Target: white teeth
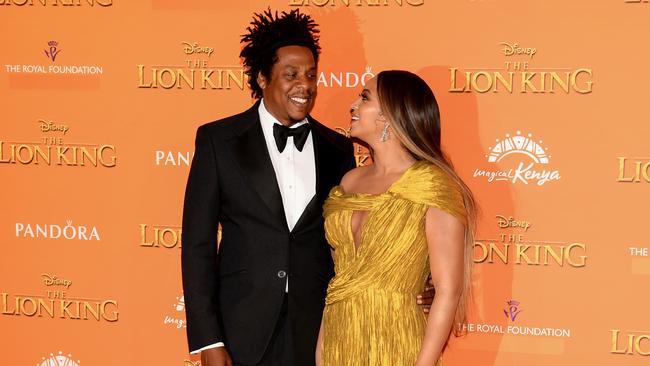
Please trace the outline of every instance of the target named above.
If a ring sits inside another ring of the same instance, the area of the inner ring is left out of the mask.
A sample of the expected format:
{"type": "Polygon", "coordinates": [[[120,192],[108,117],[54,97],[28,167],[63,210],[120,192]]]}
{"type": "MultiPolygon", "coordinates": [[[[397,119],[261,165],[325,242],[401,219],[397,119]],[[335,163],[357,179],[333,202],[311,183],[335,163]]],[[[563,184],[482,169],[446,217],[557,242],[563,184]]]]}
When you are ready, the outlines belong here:
{"type": "Polygon", "coordinates": [[[305,104],[308,100],[309,99],[296,97],[291,97],[290,99],[295,102],[302,104],[305,104]]]}
{"type": "Polygon", "coordinates": [[[358,118],[360,117],[353,116],[350,118],[355,121],[360,119],[358,118]]]}

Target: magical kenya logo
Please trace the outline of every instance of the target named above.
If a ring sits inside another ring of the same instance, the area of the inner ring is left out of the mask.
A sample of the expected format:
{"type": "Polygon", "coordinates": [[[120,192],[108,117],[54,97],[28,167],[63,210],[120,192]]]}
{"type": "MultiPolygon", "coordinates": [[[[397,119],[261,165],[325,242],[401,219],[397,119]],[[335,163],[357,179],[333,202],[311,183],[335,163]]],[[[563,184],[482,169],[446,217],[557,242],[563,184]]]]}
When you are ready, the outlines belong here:
{"type": "Polygon", "coordinates": [[[506,134],[504,140],[496,139],[494,146],[490,146],[486,157],[488,163],[492,164],[490,168],[485,169],[477,168],[473,174],[473,178],[484,178],[489,182],[508,181],[512,183],[534,184],[541,186],[551,181],[560,180],[561,176],[559,171],[554,169],[550,166],[551,155],[548,154],[548,148],[544,146],[543,140],[536,140],[531,132],[524,136],[520,131],[516,131],[516,135],[506,134]]]}

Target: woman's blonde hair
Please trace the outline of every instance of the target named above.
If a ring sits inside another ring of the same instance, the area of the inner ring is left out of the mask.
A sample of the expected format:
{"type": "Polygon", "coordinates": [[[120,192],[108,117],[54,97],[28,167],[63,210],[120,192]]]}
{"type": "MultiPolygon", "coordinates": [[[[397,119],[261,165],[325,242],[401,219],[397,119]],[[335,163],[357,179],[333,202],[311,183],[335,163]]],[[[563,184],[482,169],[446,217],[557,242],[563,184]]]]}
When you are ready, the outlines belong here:
{"type": "Polygon", "coordinates": [[[476,224],[477,208],[472,192],[455,171],[450,161],[442,151],[440,142],[441,138],[440,115],[438,105],[433,93],[425,81],[411,72],[398,70],[381,71],[377,76],[377,93],[382,112],[389,118],[394,135],[416,160],[425,160],[435,165],[448,175],[457,186],[462,196],[466,213],[463,284],[455,318],[454,335],[460,335],[462,329],[461,325],[466,322],[467,310],[471,293],[472,256],[474,243],[474,235],[476,224]]]}

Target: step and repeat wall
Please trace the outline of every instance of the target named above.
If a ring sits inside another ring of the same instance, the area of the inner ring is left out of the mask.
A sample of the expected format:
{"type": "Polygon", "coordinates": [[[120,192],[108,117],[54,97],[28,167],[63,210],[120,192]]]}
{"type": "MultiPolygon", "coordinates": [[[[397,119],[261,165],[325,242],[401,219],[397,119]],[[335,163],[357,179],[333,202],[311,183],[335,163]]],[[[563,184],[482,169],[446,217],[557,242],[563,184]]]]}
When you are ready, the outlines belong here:
{"type": "MultiPolygon", "coordinates": [[[[464,328],[468,335],[452,340],[444,356],[444,365],[645,365],[650,359],[650,238],[647,209],[650,205],[650,136],[649,63],[650,5],[647,1],[383,0],[269,0],[265,1],[159,0],[0,0],[0,34],[5,34],[0,59],[0,244],[0,355],[6,365],[200,365],[197,357],[188,354],[180,266],[182,200],[197,126],[245,110],[252,102],[239,57],[240,39],[254,12],[300,8],[320,23],[322,52],[318,76],[319,96],[313,116],[343,133],[349,124],[349,106],[367,80],[383,69],[406,69],[420,74],[433,89],[441,107],[444,147],[481,205],[481,215],[474,253],[475,269],[473,311],[464,328]]],[[[357,147],[358,164],[371,163],[367,150],[357,147]]]]}

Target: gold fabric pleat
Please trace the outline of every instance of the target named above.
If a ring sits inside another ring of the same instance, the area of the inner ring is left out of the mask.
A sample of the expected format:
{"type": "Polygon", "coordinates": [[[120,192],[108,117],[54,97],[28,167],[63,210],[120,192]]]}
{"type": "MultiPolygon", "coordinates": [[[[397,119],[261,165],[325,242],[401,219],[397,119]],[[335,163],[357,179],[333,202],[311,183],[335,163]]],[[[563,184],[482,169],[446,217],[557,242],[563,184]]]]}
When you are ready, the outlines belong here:
{"type": "Polygon", "coordinates": [[[323,321],[323,361],[326,366],[389,366],[413,366],[417,358],[426,327],[426,317],[420,306],[416,304],[416,295],[422,291],[429,273],[428,254],[425,231],[425,215],[428,208],[433,207],[443,210],[465,221],[465,212],[461,195],[455,184],[440,169],[425,161],[417,161],[383,194],[345,194],[339,186],[334,187],[324,205],[325,228],[327,240],[334,250],[335,275],[329,284],[323,321]],[[351,219],[354,211],[368,211],[368,216],[362,228],[359,249],[355,247],[351,226],[351,219]]]}

